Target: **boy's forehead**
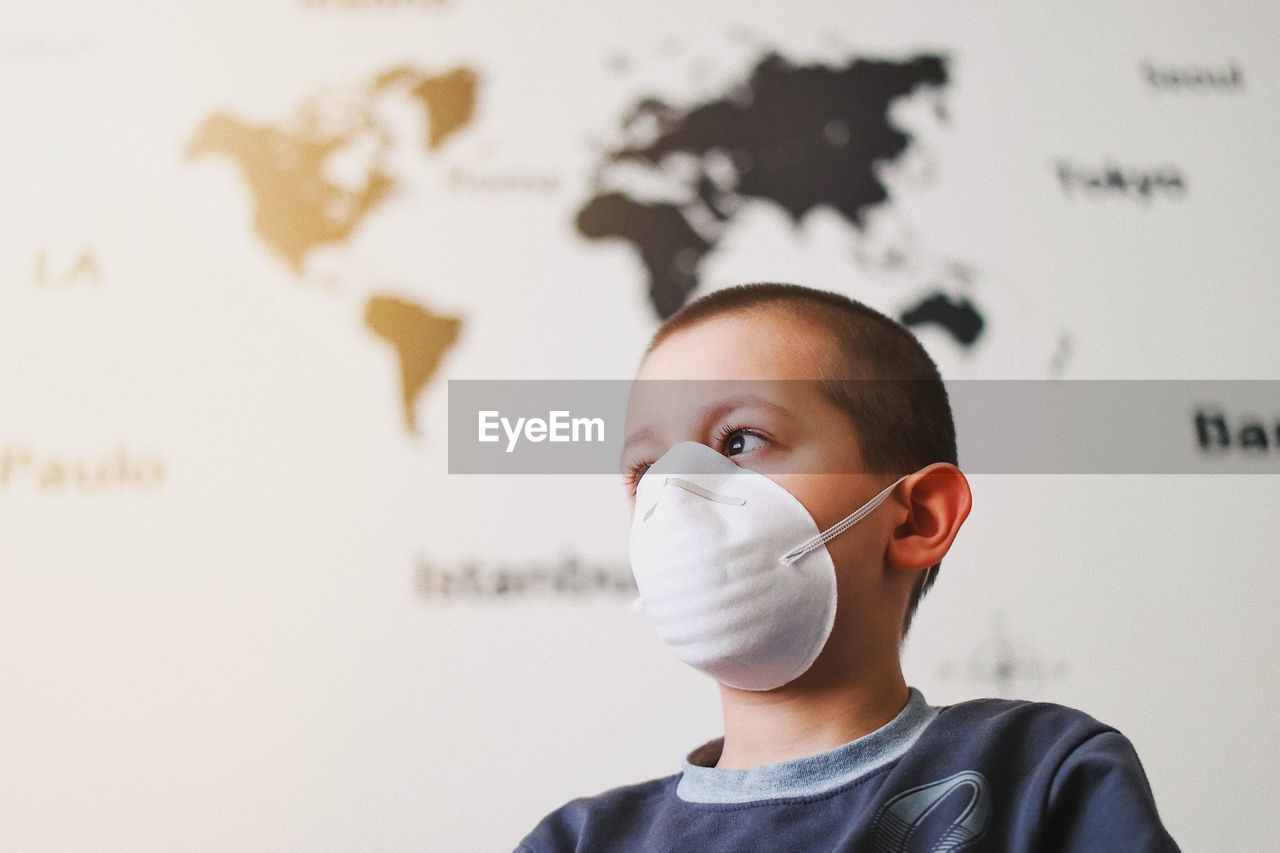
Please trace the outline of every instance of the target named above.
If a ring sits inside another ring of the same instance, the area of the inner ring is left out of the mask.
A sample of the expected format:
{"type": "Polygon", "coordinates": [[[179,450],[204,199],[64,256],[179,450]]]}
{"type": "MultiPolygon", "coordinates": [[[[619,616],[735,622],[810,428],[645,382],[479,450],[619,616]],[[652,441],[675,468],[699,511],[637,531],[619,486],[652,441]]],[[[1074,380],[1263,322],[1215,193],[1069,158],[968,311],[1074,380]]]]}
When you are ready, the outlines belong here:
{"type": "Polygon", "coordinates": [[[658,344],[644,359],[636,376],[638,380],[813,380],[823,378],[832,354],[832,344],[812,323],[777,311],[758,310],[718,315],[672,333],[658,344]]]}
{"type": "Polygon", "coordinates": [[[810,323],[775,312],[757,311],[713,317],[672,333],[659,344],[645,358],[633,384],[626,417],[627,447],[635,447],[667,431],[696,432],[698,426],[731,416],[754,413],[796,424],[832,414],[832,407],[823,390],[824,343],[810,323]]]}

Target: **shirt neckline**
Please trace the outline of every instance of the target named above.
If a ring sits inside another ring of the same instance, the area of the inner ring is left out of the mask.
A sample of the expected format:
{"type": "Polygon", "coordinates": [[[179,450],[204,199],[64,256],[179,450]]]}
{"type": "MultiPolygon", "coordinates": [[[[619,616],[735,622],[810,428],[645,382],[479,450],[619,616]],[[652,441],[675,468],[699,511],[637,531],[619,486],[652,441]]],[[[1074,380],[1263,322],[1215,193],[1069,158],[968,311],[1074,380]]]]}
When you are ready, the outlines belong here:
{"type": "Polygon", "coordinates": [[[719,754],[724,738],[716,739],[692,751],[683,761],[683,772],[676,786],[676,797],[690,803],[736,803],[810,796],[823,793],[844,785],[898,758],[907,751],[937,715],[939,709],[929,705],[917,689],[911,688],[907,705],[893,720],[871,733],[823,753],[748,770],[723,769],[693,763],[699,759],[706,760],[719,754]]]}

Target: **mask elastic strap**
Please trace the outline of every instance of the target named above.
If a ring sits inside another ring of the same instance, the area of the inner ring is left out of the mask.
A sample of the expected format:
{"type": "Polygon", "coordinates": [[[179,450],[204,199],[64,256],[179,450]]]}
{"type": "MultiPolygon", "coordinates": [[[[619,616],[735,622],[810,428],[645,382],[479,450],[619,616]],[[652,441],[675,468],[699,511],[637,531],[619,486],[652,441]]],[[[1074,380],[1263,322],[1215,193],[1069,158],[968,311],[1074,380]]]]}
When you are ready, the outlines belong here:
{"type": "Polygon", "coordinates": [[[781,558],[784,563],[790,565],[806,554],[824,545],[862,520],[877,508],[892,492],[900,484],[911,474],[903,476],[883,490],[850,515],[827,530],[808,540],[781,558]]]}

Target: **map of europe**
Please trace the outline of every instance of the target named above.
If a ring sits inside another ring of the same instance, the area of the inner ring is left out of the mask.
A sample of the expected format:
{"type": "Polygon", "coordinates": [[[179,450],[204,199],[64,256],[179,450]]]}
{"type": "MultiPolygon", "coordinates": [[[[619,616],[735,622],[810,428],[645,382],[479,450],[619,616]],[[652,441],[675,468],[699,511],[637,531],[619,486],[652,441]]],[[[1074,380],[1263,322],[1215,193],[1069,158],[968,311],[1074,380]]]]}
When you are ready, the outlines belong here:
{"type": "MultiPolygon", "coordinates": [[[[902,62],[855,59],[842,67],[798,66],[775,53],[761,59],[747,78],[722,97],[687,108],[678,108],[656,98],[643,99],[622,124],[627,143],[607,153],[600,169],[602,188],[577,211],[576,230],[590,240],[622,239],[634,249],[647,272],[649,301],[659,318],[670,317],[699,289],[702,263],[746,202],[763,199],[781,207],[795,224],[816,207],[827,206],[857,230],[863,227],[869,211],[890,201],[890,194],[877,169],[894,161],[912,146],[912,136],[892,122],[889,113],[895,102],[925,88],[942,88],[949,82],[945,57],[927,54],[902,62]],[[639,168],[678,188],[669,198],[656,201],[607,186],[612,173],[639,168]]],[[[937,324],[962,345],[972,345],[983,331],[984,319],[968,299],[933,289],[899,315],[906,325],[937,324]]]]}
{"type": "MultiPolygon", "coordinates": [[[[382,126],[375,108],[379,99],[394,94],[407,96],[422,108],[427,153],[436,151],[470,122],[474,110],[478,77],[472,70],[459,67],[435,76],[410,67],[397,67],[377,76],[354,101],[337,110],[314,103],[305,104],[291,121],[281,125],[257,124],[228,113],[215,113],[205,120],[190,139],[185,152],[189,159],[215,154],[231,158],[244,177],[253,200],[253,231],[295,274],[302,275],[309,255],[320,246],[342,243],[396,187],[395,177],[381,166],[391,144],[391,132],[382,126]],[[329,177],[330,161],[359,145],[367,149],[368,166],[354,187],[329,177]]],[[[375,293],[367,302],[364,319],[367,328],[395,348],[400,370],[403,416],[408,431],[418,432],[415,410],[418,397],[429,384],[444,354],[455,342],[462,324],[459,318],[436,315],[426,308],[393,295],[375,293]]]]}

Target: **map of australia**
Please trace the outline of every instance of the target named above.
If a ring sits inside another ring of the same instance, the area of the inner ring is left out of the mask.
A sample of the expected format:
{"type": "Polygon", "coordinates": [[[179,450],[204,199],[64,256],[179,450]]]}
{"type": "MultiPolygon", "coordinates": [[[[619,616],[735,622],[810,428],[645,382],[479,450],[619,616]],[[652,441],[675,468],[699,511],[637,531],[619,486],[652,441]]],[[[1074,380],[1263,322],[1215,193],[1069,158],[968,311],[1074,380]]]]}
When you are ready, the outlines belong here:
{"type": "MultiPolygon", "coordinates": [[[[647,273],[649,301],[658,316],[665,319],[679,309],[699,287],[702,264],[746,202],[765,200],[783,209],[794,224],[817,207],[831,208],[854,229],[863,229],[868,212],[889,202],[892,194],[881,177],[881,166],[894,164],[913,143],[912,135],[891,121],[891,107],[924,88],[940,89],[948,84],[947,62],[942,56],[926,55],[899,62],[856,59],[843,66],[797,66],[775,53],[761,58],[747,78],[719,98],[682,109],[655,98],[642,99],[623,122],[624,145],[608,152],[600,169],[602,187],[577,212],[576,229],[589,240],[618,239],[632,245],[647,273]],[[671,189],[661,198],[610,185],[637,173],[671,189]]],[[[984,320],[969,300],[930,287],[900,318],[908,324],[932,323],[944,327],[959,344],[972,345],[982,330],[984,320]]]]}
{"type": "MultiPolygon", "coordinates": [[[[478,76],[462,66],[436,75],[408,67],[396,67],[380,74],[352,99],[336,104],[310,100],[283,123],[259,123],[223,111],[203,120],[185,147],[188,160],[216,154],[230,158],[242,174],[252,201],[253,233],[296,275],[303,275],[312,251],[347,241],[373,210],[397,190],[397,178],[385,165],[396,135],[383,124],[377,108],[382,98],[403,96],[421,110],[425,156],[440,149],[473,119],[478,76]]],[[[367,301],[363,319],[370,332],[393,347],[399,363],[404,421],[410,432],[417,432],[415,409],[418,397],[429,384],[443,356],[455,342],[461,326],[460,318],[437,315],[424,307],[398,297],[375,293],[367,301]]]]}

